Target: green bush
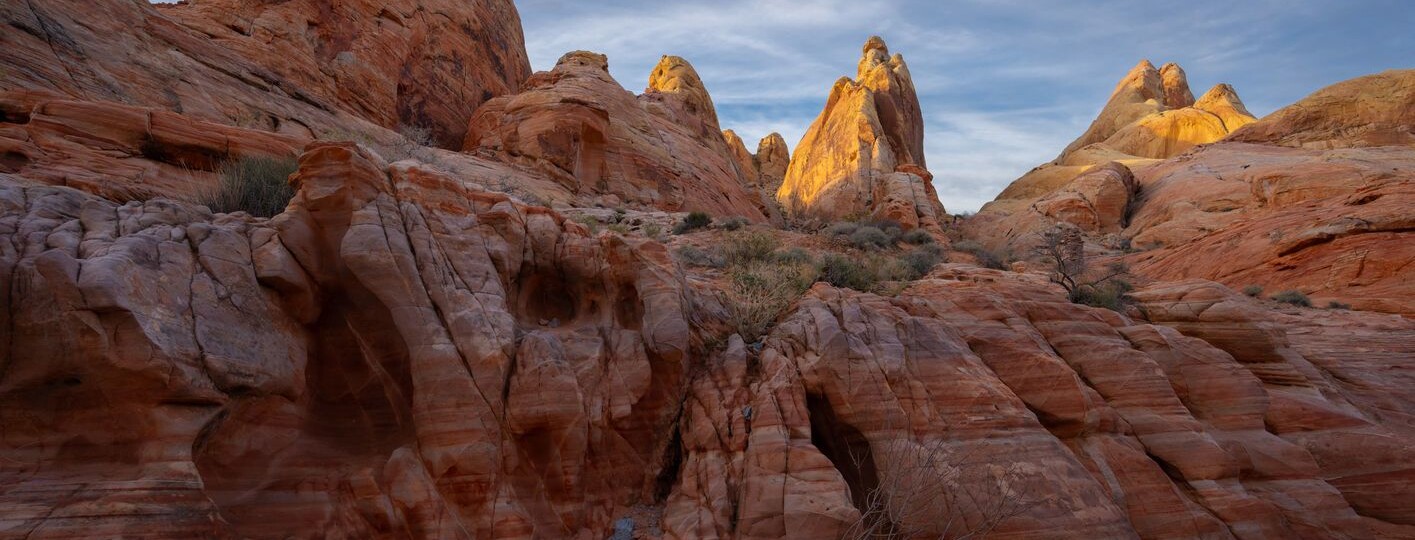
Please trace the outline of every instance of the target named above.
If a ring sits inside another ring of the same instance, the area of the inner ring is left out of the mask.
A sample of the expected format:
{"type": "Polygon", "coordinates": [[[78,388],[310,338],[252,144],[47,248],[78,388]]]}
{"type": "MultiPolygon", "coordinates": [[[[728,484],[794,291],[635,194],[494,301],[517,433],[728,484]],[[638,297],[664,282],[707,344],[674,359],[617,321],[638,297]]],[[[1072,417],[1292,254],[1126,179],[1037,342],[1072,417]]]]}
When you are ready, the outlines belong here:
{"type": "Polygon", "coordinates": [[[1245,287],[1242,292],[1247,296],[1256,298],[1261,297],[1263,291],[1263,287],[1259,285],[1250,285],[1245,287]]]}
{"type": "Polygon", "coordinates": [[[719,227],[728,231],[736,231],[748,224],[747,219],[740,217],[732,217],[724,220],[719,223],[719,227]]]}
{"type": "Polygon", "coordinates": [[[1296,290],[1286,290],[1273,295],[1271,299],[1275,301],[1302,307],[1311,307],[1311,300],[1303,293],[1296,290]]]}
{"type": "Polygon", "coordinates": [[[826,228],[825,232],[828,236],[835,237],[848,237],[856,231],[859,227],[859,225],[853,222],[838,222],[832,224],[826,228]]]}
{"type": "Polygon", "coordinates": [[[927,245],[915,249],[904,255],[901,260],[910,269],[912,276],[910,279],[917,279],[924,276],[942,261],[944,257],[942,251],[935,246],[927,245]]]}
{"type": "Polygon", "coordinates": [[[216,213],[228,213],[243,211],[258,217],[272,217],[282,213],[295,193],[287,178],[298,170],[298,163],[294,158],[246,157],[224,163],[217,172],[220,178],[217,188],[201,196],[200,202],[216,213]]]}
{"type": "Polygon", "coordinates": [[[810,264],[814,263],[814,258],[810,253],[803,249],[798,247],[793,247],[788,249],[775,252],[773,256],[777,262],[785,264],[810,264]]]}
{"type": "Polygon", "coordinates": [[[881,249],[890,245],[891,243],[889,235],[878,228],[871,226],[861,226],[849,236],[850,244],[856,248],[866,250],[881,249]]]}
{"type": "Polygon", "coordinates": [[[727,307],[733,329],[749,343],[755,343],[766,333],[775,322],[816,279],[816,270],[808,264],[783,263],[766,260],[758,260],[746,264],[734,266],[731,272],[731,285],[727,307]]]}
{"type": "Polygon", "coordinates": [[[679,223],[673,229],[674,234],[684,234],[696,230],[705,228],[711,225],[712,219],[708,214],[701,212],[691,212],[679,223]]]}
{"type": "Polygon", "coordinates": [[[728,263],[736,265],[769,259],[779,244],[776,238],[767,232],[738,232],[729,235],[723,239],[722,250],[723,256],[728,263]]]}
{"type": "Polygon", "coordinates": [[[1127,281],[1119,279],[1111,279],[1097,284],[1078,288],[1070,294],[1070,300],[1075,303],[1122,312],[1129,301],[1127,294],[1133,290],[1133,285],[1127,281]]]}
{"type": "Polygon", "coordinates": [[[676,249],[675,253],[678,259],[685,264],[692,266],[714,268],[721,268],[726,266],[726,261],[720,256],[694,246],[689,245],[676,249]]]}
{"type": "Polygon", "coordinates": [[[977,258],[981,266],[988,268],[1000,270],[1007,270],[1013,260],[1012,254],[1005,252],[996,252],[987,249],[977,242],[970,240],[964,240],[954,244],[953,249],[970,254],[977,258]]]}
{"type": "Polygon", "coordinates": [[[1350,310],[1352,305],[1333,300],[1328,302],[1327,306],[1329,309],[1340,310],[1350,310]]]}
{"type": "Polygon", "coordinates": [[[876,286],[879,280],[877,275],[868,267],[852,258],[828,252],[821,260],[819,275],[820,280],[824,281],[834,286],[868,292],[876,286]]]}
{"type": "Polygon", "coordinates": [[[904,234],[901,238],[905,243],[916,245],[926,245],[935,243],[935,238],[927,232],[921,229],[916,229],[904,234]]]}

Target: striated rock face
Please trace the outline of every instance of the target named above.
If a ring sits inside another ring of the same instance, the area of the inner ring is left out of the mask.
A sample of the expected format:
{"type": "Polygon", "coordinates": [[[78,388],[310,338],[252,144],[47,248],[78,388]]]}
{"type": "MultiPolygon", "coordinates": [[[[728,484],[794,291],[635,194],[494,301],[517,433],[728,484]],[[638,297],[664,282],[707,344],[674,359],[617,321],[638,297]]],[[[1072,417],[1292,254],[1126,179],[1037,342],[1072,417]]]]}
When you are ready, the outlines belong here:
{"type": "Polygon", "coordinates": [[[471,118],[465,150],[488,152],[523,164],[554,180],[583,199],[610,204],[629,203],[673,211],[704,211],[719,216],[741,216],[753,221],[765,221],[761,198],[750,190],[717,126],[716,115],[696,73],[681,58],[665,57],[654,71],[648,91],[637,97],[625,91],[608,73],[606,56],[580,51],[564,55],[552,71],[539,73],[528,79],[520,95],[492,99],[471,118]]]}
{"type": "Polygon", "coordinates": [[[1131,226],[1124,233],[1147,252],[1130,256],[1135,269],[1150,277],[1168,280],[1197,277],[1221,281],[1237,289],[1256,284],[1273,292],[1296,288],[1324,303],[1335,299],[1363,309],[1415,315],[1409,262],[1415,259],[1415,225],[1408,207],[1415,198],[1415,149],[1398,147],[1318,151],[1226,142],[1202,150],[1183,160],[1168,161],[1139,171],[1148,200],[1134,214],[1131,226]]]}
{"type": "Polygon", "coordinates": [[[68,186],[116,201],[139,200],[159,196],[191,199],[217,186],[215,171],[226,161],[245,157],[268,156],[294,157],[306,139],[201,121],[169,111],[127,106],[110,102],[73,101],[52,93],[37,91],[0,91],[0,173],[10,173],[37,183],[68,186]]]}
{"type": "Polygon", "coordinates": [[[784,181],[790,164],[790,153],[784,138],[779,133],[772,133],[759,141],[755,156],[760,180],[759,183],[764,192],[775,199],[775,195],[784,181]]]}
{"type": "Polygon", "coordinates": [[[155,7],[146,2],[57,0],[8,4],[0,9],[0,18],[10,29],[0,41],[6,52],[0,61],[7,73],[0,87],[55,90],[75,99],[114,101],[168,109],[204,119],[310,136],[327,129],[356,129],[363,119],[392,130],[404,125],[428,128],[438,143],[449,147],[461,143],[466,119],[479,104],[495,96],[514,91],[530,72],[516,10],[510,0],[479,0],[469,3],[446,0],[250,2],[215,0],[155,7]]]}
{"type": "Polygon", "coordinates": [[[790,215],[833,220],[865,216],[899,215],[912,226],[934,220],[945,213],[924,167],[922,116],[912,81],[902,55],[890,55],[882,39],[873,37],[865,44],[856,79],[842,78],[835,83],[824,110],[810,127],[797,147],[780,189],[775,194],[790,215]]]}
{"type": "Polygon", "coordinates": [[[181,537],[215,534],[249,537],[410,535],[415,537],[564,536],[576,531],[607,530],[624,501],[651,497],[686,371],[688,329],[679,279],[663,246],[614,236],[587,237],[582,227],[544,209],[524,207],[415,166],[389,167],[352,146],[321,145],[302,155],[297,197],[285,213],[270,221],[222,216],[163,200],[118,205],[64,188],[5,185],[0,194],[7,338],[0,389],[4,430],[0,532],[55,537],[132,534],[181,537]]]}
{"type": "Polygon", "coordinates": [[[722,132],[725,142],[750,192],[757,193],[761,200],[759,207],[774,222],[779,222],[781,218],[780,207],[774,195],[780,186],[789,162],[789,153],[780,134],[772,133],[759,141],[757,154],[749,152],[743,140],[731,129],[722,132]]]}
{"type": "Polygon", "coordinates": [[[1415,69],[1387,71],[1342,82],[1323,89],[1290,106],[1281,109],[1249,127],[1233,134],[1228,140],[1319,149],[1382,146],[1415,146],[1415,79],[1415,69]]]}

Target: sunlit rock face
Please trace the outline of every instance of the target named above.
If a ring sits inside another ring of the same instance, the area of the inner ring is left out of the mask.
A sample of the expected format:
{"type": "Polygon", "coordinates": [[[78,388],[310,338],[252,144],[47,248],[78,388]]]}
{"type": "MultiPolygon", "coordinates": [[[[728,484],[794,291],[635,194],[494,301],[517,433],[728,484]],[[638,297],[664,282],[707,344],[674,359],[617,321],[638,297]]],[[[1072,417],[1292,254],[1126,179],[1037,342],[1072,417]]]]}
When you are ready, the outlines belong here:
{"type": "Polygon", "coordinates": [[[551,178],[587,205],[593,202],[607,206],[634,205],[672,211],[702,211],[721,217],[739,216],[757,222],[767,220],[762,198],[737,163],[721,133],[711,100],[694,69],[682,58],[665,56],[651,74],[649,88],[640,96],[627,92],[610,76],[606,56],[580,50],[563,56],[552,71],[537,73],[528,80],[520,94],[493,99],[472,115],[464,148],[528,166],[540,175],[551,178]]]}
{"type": "Polygon", "coordinates": [[[1101,167],[1131,175],[1131,169],[1182,154],[1198,145],[1216,142],[1237,128],[1254,121],[1231,86],[1219,83],[1195,101],[1183,69],[1171,62],[1158,69],[1147,60],[1141,61],[1120,81],[1093,123],[1051,163],[1043,164],[1014,181],[995,200],[985,205],[967,227],[986,243],[997,249],[1029,243],[1039,231],[1061,225],[1076,226],[1091,233],[1112,234],[1128,225],[1128,212],[1137,208],[1121,203],[1117,215],[1113,204],[1084,195],[1099,187],[1091,182],[1101,167]],[[1091,208],[1084,211],[1062,210],[1056,205],[1065,199],[1065,206],[1091,208]]]}
{"type": "Polygon", "coordinates": [[[1318,149],[1393,146],[1415,146],[1415,98],[1415,69],[1397,69],[1356,78],[1329,86],[1288,107],[1284,107],[1251,126],[1234,134],[1229,140],[1318,149]]]}
{"type": "Polygon", "coordinates": [[[937,221],[944,213],[925,167],[923,148],[923,121],[915,89],[902,54],[891,55],[883,40],[874,36],[864,45],[856,79],[842,78],[833,85],[825,107],[798,144],[782,184],[776,196],[791,217],[831,220],[911,215],[904,221],[937,231],[937,221]],[[885,201],[907,201],[908,209],[901,212],[897,203],[880,204],[885,201]]]}

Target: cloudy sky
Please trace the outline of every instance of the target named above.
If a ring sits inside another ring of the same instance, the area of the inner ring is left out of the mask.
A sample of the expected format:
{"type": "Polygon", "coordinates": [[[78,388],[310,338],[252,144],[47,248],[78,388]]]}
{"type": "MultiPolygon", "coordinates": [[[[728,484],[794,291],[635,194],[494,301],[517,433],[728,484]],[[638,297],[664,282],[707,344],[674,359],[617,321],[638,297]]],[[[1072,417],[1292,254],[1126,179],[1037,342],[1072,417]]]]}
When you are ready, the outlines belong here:
{"type": "Polygon", "coordinates": [[[663,53],[683,56],[694,64],[714,98],[723,125],[752,142],[773,130],[782,133],[793,148],[820,109],[835,78],[854,74],[861,44],[873,33],[885,38],[893,52],[903,53],[915,79],[926,118],[927,161],[944,204],[952,212],[977,209],[1023,172],[1053,157],[1088,125],[1120,78],[1143,57],[1159,65],[1173,60],[1185,68],[1196,96],[1220,81],[1233,84],[1251,111],[1259,117],[1333,82],[1386,69],[1415,67],[1415,2],[1404,0],[1207,0],[1142,4],[1128,0],[1050,1],[1032,0],[699,0],[517,0],[534,69],[548,70],[562,53],[580,48],[608,54],[613,76],[630,91],[642,92],[651,69],[663,53]]]}

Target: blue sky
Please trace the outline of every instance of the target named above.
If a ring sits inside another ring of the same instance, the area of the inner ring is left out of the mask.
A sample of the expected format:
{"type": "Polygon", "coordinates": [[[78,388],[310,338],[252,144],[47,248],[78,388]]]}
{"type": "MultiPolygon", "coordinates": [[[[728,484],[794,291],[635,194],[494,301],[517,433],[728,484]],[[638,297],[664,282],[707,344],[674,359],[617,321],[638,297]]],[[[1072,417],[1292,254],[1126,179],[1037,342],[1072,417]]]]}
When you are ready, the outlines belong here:
{"type": "Polygon", "coordinates": [[[1022,173],[1052,158],[1089,124],[1117,82],[1139,59],[1182,64],[1197,95],[1219,81],[1233,84],[1253,114],[1261,116],[1329,84],[1384,69],[1415,67],[1415,1],[1204,0],[1147,5],[1132,1],[1055,2],[1014,0],[718,0],[710,2],[623,0],[517,0],[534,69],[547,70],[564,51],[583,49],[608,54],[612,74],[629,90],[641,92],[651,69],[663,53],[683,56],[695,65],[713,96],[724,128],[733,128],[750,142],[774,130],[783,133],[793,150],[803,132],[819,112],[835,78],[853,74],[861,45],[869,35],[880,34],[910,65],[925,113],[927,159],[942,201],[951,212],[977,209],[1022,173]]]}

